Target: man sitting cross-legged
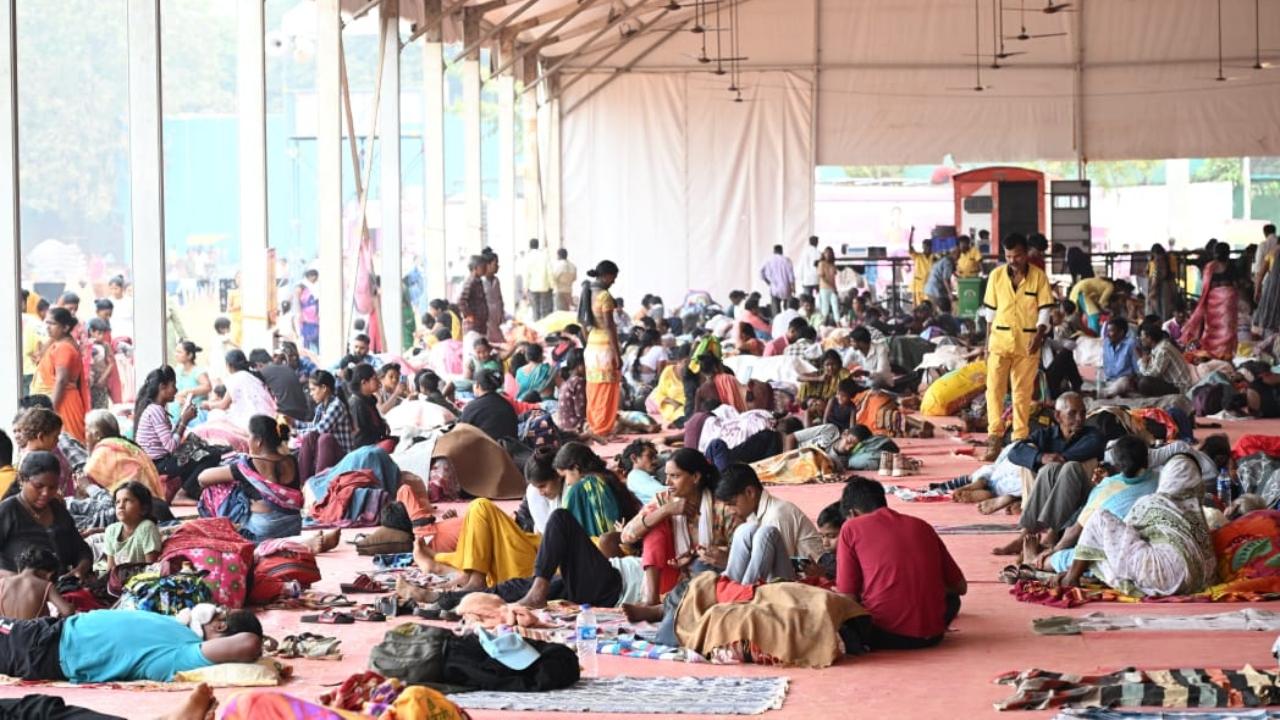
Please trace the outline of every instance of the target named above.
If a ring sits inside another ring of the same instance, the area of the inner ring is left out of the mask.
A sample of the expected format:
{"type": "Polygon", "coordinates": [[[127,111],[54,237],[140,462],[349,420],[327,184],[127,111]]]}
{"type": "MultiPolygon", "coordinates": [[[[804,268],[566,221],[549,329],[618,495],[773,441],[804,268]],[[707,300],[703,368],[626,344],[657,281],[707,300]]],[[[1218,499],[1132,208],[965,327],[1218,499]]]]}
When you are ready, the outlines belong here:
{"type": "Polygon", "coordinates": [[[764,489],[755,471],[747,464],[733,464],[724,469],[715,489],[715,498],[731,507],[741,523],[734,531],[724,575],[739,584],[752,584],[773,579],[793,580],[797,575],[791,558],[802,559],[814,575],[821,574],[815,565],[823,552],[822,538],[813,522],[794,504],[771,494],[764,489]]]}
{"type": "Polygon", "coordinates": [[[855,598],[870,614],[869,626],[858,628],[861,639],[873,649],[912,649],[928,647],[940,642],[949,624],[958,614],[961,596],[967,592],[967,581],[941,539],[928,523],[916,517],[901,514],[887,507],[883,485],[871,480],[855,479],[846,484],[841,499],[841,508],[847,517],[836,545],[836,591],[855,598]]]}
{"type": "Polygon", "coordinates": [[[1029,490],[1024,489],[1019,537],[1009,544],[994,549],[993,553],[999,555],[1021,555],[1023,562],[1034,563],[1044,547],[1051,547],[1071,525],[1078,512],[1084,505],[1092,486],[1090,479],[1095,463],[1101,460],[1105,450],[1105,437],[1099,429],[1084,424],[1085,410],[1083,399],[1076,393],[1064,393],[1055,404],[1056,425],[1036,432],[1026,441],[1017,444],[1009,453],[1010,461],[1036,472],[1034,483],[1029,490]]]}

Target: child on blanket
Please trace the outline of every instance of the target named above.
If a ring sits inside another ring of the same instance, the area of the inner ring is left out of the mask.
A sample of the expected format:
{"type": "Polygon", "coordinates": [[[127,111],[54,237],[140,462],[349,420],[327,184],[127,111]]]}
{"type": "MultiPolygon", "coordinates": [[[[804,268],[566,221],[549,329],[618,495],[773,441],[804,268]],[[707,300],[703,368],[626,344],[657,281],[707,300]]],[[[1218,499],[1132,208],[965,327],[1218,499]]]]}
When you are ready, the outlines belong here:
{"type": "Polygon", "coordinates": [[[33,545],[25,549],[18,557],[19,572],[15,574],[5,574],[0,579],[0,617],[18,620],[32,619],[49,615],[49,605],[52,604],[61,617],[76,613],[75,608],[60,595],[53,582],[60,565],[57,557],[47,548],[33,545]]]}
{"type": "Polygon", "coordinates": [[[113,494],[117,521],[106,528],[103,541],[103,557],[96,563],[95,570],[100,573],[111,573],[118,564],[153,563],[158,559],[162,544],[162,538],[156,523],[152,520],[153,498],[148,488],[135,480],[117,487],[113,494]]]}

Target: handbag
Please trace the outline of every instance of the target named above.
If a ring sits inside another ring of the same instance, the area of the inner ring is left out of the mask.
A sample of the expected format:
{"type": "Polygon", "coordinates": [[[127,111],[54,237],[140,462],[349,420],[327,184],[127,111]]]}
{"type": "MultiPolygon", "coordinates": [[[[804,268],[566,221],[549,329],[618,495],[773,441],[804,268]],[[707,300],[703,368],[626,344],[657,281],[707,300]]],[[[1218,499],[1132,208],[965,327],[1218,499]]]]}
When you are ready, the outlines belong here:
{"type": "Polygon", "coordinates": [[[443,674],[445,649],[452,632],[447,629],[410,623],[404,623],[386,633],[382,642],[371,649],[368,668],[388,678],[396,678],[407,684],[420,685],[438,682],[443,674]]]}

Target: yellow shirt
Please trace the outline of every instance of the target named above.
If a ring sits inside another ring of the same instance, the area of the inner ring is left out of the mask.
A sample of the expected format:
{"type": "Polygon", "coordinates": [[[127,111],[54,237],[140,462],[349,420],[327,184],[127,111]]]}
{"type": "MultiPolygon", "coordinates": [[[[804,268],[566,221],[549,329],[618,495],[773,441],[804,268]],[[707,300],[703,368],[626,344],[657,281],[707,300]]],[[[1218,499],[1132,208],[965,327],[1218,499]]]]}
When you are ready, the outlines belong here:
{"type": "Polygon", "coordinates": [[[33,358],[39,347],[42,338],[37,330],[39,320],[28,315],[23,315],[21,323],[22,341],[22,375],[34,375],[36,370],[36,363],[33,358]]]}
{"type": "Polygon", "coordinates": [[[14,468],[6,465],[0,468],[0,496],[3,496],[8,490],[16,478],[16,472],[14,468]]]}
{"type": "Polygon", "coordinates": [[[923,287],[932,269],[935,260],[931,254],[916,252],[911,252],[911,256],[914,262],[912,280],[913,286],[923,287]]]}
{"type": "Polygon", "coordinates": [[[1017,289],[1013,287],[1008,265],[1001,265],[993,271],[988,279],[983,305],[995,313],[990,332],[989,349],[991,353],[1026,354],[1037,331],[1039,315],[1042,310],[1048,310],[1054,304],[1049,281],[1044,271],[1033,265],[1028,266],[1027,275],[1017,289]]]}
{"type": "Polygon", "coordinates": [[[1069,297],[1073,302],[1083,293],[1086,307],[1084,308],[1088,314],[1097,314],[1109,305],[1114,286],[1110,281],[1105,278],[1096,277],[1082,279],[1071,288],[1069,297]]]}
{"type": "Polygon", "coordinates": [[[982,254],[975,248],[972,247],[967,251],[959,253],[956,262],[956,276],[966,278],[979,277],[981,270],[982,254]]]}

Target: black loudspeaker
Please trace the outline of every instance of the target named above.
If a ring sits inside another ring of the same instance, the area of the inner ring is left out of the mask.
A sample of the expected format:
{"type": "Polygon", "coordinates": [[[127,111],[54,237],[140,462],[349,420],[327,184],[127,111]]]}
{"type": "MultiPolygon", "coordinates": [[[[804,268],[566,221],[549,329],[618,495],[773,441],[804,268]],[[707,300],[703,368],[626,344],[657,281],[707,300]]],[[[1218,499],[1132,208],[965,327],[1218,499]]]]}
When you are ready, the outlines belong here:
{"type": "Polygon", "coordinates": [[[998,186],[999,198],[998,207],[1000,232],[1003,237],[1015,232],[1028,236],[1039,231],[1039,211],[1038,184],[1034,182],[999,182],[998,186]]]}

